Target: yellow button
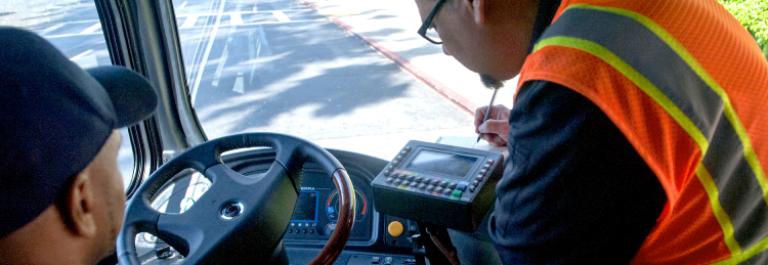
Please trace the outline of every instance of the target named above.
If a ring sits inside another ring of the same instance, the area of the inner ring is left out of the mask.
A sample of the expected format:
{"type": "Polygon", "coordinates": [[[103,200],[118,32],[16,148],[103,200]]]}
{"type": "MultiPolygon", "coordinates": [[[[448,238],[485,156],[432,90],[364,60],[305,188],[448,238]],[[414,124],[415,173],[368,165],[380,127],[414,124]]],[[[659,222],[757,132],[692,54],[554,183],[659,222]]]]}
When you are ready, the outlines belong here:
{"type": "Polygon", "coordinates": [[[390,222],[387,228],[387,230],[390,236],[394,237],[398,237],[402,235],[404,230],[404,227],[402,223],[398,221],[394,221],[390,222]]]}

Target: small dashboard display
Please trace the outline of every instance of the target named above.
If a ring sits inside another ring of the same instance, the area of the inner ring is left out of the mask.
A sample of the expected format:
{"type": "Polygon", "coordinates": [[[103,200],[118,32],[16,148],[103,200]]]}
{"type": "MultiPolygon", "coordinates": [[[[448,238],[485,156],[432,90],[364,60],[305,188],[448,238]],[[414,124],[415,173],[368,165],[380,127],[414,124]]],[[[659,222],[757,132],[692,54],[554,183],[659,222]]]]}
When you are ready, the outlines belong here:
{"type": "Polygon", "coordinates": [[[449,177],[456,178],[462,178],[470,171],[477,160],[476,157],[458,155],[456,154],[444,153],[427,150],[421,150],[416,156],[405,168],[416,172],[429,173],[433,174],[435,173],[449,177]]]}
{"type": "Polygon", "coordinates": [[[317,214],[318,204],[318,191],[301,191],[296,204],[294,212],[291,219],[292,222],[316,222],[318,218],[318,212],[317,214]]]}

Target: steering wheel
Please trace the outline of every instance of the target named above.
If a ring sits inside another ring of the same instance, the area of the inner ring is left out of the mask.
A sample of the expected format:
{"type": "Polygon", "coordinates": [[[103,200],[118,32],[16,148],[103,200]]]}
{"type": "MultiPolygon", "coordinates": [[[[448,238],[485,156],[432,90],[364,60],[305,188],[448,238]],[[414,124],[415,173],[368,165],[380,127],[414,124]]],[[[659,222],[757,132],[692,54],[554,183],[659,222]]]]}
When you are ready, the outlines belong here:
{"type": "Polygon", "coordinates": [[[299,192],[303,164],[310,160],[318,164],[327,175],[332,177],[339,195],[339,214],[336,226],[328,241],[317,257],[313,258],[312,264],[330,264],[334,262],[347,242],[354,221],[355,197],[353,184],[345,169],[335,157],[321,147],[296,137],[272,133],[247,133],[215,139],[194,147],[167,162],[147,179],[128,202],[124,224],[117,240],[117,254],[120,264],[139,264],[135,241],[137,233],[148,232],[162,239],[183,255],[187,264],[228,264],[239,263],[260,264],[269,262],[278,248],[282,247],[281,242],[290,220],[299,192]],[[212,183],[208,191],[199,198],[191,208],[180,214],[161,213],[150,207],[153,196],[175,175],[185,169],[194,169],[208,177],[212,183]],[[223,152],[247,147],[272,147],[276,153],[276,159],[262,177],[247,177],[225,166],[220,157],[223,152]]]}

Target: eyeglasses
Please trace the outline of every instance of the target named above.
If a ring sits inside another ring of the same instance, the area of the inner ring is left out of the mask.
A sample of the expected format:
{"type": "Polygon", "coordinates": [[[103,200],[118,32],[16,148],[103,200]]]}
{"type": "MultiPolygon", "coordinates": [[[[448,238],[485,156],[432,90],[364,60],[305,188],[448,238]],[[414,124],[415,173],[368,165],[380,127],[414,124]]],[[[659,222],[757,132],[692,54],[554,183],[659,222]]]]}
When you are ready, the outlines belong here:
{"type": "Polygon", "coordinates": [[[421,26],[418,30],[418,34],[430,42],[434,44],[442,44],[442,41],[435,27],[432,22],[434,18],[437,14],[442,5],[447,1],[445,0],[438,0],[437,2],[426,18],[421,26]]]}

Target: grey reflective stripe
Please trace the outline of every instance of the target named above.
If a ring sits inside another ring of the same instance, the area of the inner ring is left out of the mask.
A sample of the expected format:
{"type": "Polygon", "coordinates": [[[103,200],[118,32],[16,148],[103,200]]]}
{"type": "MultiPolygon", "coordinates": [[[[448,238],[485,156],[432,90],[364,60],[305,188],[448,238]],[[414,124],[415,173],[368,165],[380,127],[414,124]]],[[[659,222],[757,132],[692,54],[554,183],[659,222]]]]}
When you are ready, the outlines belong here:
{"type": "Polygon", "coordinates": [[[768,235],[768,226],[767,220],[768,209],[754,173],[745,158],[742,144],[733,126],[724,116],[722,100],[689,66],[681,57],[660,38],[642,24],[628,17],[613,13],[590,9],[572,8],[563,13],[557,21],[543,35],[541,40],[553,37],[570,37],[594,42],[612,52],[637,71],[657,87],[684,113],[707,138],[710,145],[704,156],[702,163],[711,173],[719,192],[719,200],[726,214],[730,217],[734,227],[734,236],[739,245],[745,248],[751,246],[768,235]]]}
{"type": "Polygon", "coordinates": [[[719,200],[723,209],[729,216],[734,227],[734,237],[739,244],[745,247],[753,245],[768,234],[768,208],[762,196],[762,190],[757,182],[752,170],[742,154],[743,147],[732,126],[727,122],[726,117],[722,117],[715,130],[715,138],[711,139],[709,149],[702,162],[710,172],[719,190],[719,200]]]}

